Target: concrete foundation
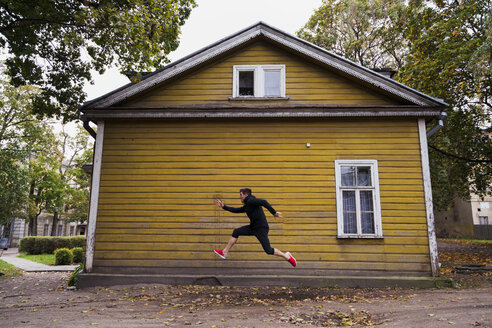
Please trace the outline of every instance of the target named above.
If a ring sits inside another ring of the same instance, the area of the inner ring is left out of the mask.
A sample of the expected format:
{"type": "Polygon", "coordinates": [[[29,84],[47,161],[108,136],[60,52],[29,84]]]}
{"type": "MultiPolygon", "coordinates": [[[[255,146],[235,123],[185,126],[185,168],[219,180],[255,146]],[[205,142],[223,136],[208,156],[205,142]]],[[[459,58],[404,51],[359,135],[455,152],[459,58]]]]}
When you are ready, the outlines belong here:
{"type": "Polygon", "coordinates": [[[81,273],[77,283],[77,288],[83,288],[99,286],[146,284],[189,285],[207,285],[230,286],[276,286],[309,287],[370,288],[398,287],[405,288],[423,288],[452,287],[453,284],[451,280],[444,278],[422,277],[372,277],[350,276],[338,277],[322,276],[274,276],[270,275],[246,276],[208,276],[186,275],[162,275],[140,274],[118,274],[96,273],[81,273]]]}

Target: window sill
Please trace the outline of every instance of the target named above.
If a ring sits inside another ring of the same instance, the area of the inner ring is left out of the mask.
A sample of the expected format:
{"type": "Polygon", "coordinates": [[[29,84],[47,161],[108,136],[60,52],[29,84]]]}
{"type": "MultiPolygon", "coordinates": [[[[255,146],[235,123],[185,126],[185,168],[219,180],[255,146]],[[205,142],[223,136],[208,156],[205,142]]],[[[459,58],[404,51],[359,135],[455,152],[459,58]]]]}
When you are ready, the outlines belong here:
{"type": "Polygon", "coordinates": [[[338,234],[337,239],[384,239],[384,236],[372,235],[339,235],[338,234]]]}
{"type": "Polygon", "coordinates": [[[288,100],[291,98],[289,97],[258,97],[250,96],[232,97],[228,97],[229,102],[230,101],[273,101],[284,100],[288,100]]]}

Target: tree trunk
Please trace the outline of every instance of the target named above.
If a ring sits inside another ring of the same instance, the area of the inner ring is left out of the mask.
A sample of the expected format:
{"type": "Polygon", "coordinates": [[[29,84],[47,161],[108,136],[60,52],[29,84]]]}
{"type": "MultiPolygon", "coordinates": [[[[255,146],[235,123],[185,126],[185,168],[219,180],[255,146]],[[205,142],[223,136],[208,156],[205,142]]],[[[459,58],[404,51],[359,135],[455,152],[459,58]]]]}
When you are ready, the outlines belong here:
{"type": "Polygon", "coordinates": [[[28,230],[28,236],[33,236],[33,227],[34,217],[29,217],[28,230]]]}
{"type": "Polygon", "coordinates": [[[56,236],[57,234],[56,227],[57,229],[58,223],[58,211],[56,210],[55,209],[53,218],[52,223],[51,237],[52,236],[56,236]]]}
{"type": "Polygon", "coordinates": [[[39,214],[35,216],[32,221],[33,221],[32,234],[34,236],[38,236],[38,230],[37,232],[38,226],[38,218],[39,214]]]}

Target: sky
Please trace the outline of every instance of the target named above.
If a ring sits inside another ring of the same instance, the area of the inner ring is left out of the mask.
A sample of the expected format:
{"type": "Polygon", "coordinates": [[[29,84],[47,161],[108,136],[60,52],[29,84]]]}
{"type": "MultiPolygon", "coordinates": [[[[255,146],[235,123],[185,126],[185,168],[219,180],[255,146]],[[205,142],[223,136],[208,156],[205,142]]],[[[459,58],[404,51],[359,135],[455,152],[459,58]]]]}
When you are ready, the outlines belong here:
{"type": "MultiPolygon", "coordinates": [[[[197,0],[198,7],[193,9],[190,16],[183,27],[178,49],[169,55],[171,62],[175,61],[190,54],[219,40],[235,33],[260,21],[293,35],[306,24],[312,14],[322,4],[322,0],[197,0]]],[[[115,69],[110,69],[101,76],[94,74],[94,85],[87,84],[84,90],[88,95],[87,101],[103,95],[129,82],[129,80],[115,69]]]]}

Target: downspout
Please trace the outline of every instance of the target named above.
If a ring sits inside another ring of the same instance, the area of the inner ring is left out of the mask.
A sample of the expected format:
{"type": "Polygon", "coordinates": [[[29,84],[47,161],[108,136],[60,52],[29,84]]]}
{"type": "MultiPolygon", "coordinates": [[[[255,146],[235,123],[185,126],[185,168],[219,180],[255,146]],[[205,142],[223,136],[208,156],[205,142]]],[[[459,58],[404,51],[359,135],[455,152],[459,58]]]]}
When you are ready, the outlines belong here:
{"type": "Polygon", "coordinates": [[[95,140],[97,135],[96,133],[89,124],[90,120],[84,115],[83,116],[82,114],[81,119],[83,123],[83,126],[90,135],[91,135],[95,140]]]}
{"type": "MultiPolygon", "coordinates": [[[[86,246],[84,259],[83,264],[84,272],[88,273],[92,271],[93,260],[94,240],[94,233],[90,234],[90,229],[95,230],[91,227],[95,224],[90,222],[96,220],[95,216],[91,221],[91,216],[94,216],[92,209],[94,206],[97,210],[98,189],[95,193],[93,187],[95,184],[99,189],[99,183],[98,179],[94,184],[94,164],[91,164],[90,185],[90,192],[89,211],[87,220],[86,233],[86,246]],[[94,193],[97,194],[94,198],[94,193]],[[96,199],[94,202],[93,198],[96,199]]],[[[90,121],[85,115],[81,115],[80,119],[82,120],[83,126],[90,135],[95,139],[94,148],[94,157],[97,150],[96,145],[99,140],[96,138],[97,134],[92,128],[89,124],[90,121]]],[[[96,172],[98,174],[100,167],[96,172]]],[[[95,159],[93,159],[93,163],[95,163],[95,159]]],[[[102,131],[105,130],[103,126],[102,131]]],[[[102,137],[103,133],[99,136],[102,137]]]]}
{"type": "Polygon", "coordinates": [[[422,166],[422,173],[424,190],[425,204],[426,208],[427,230],[428,234],[429,248],[432,276],[436,277],[439,276],[439,262],[435,229],[432,193],[430,171],[429,163],[428,146],[427,140],[441,129],[447,116],[446,112],[441,112],[438,118],[437,124],[426,133],[426,126],[425,119],[419,119],[418,123],[422,166]]]}
{"type": "Polygon", "coordinates": [[[439,131],[444,125],[444,121],[445,121],[447,117],[447,113],[442,111],[438,117],[438,121],[436,125],[429,130],[426,134],[427,138],[429,138],[439,131]]]}

